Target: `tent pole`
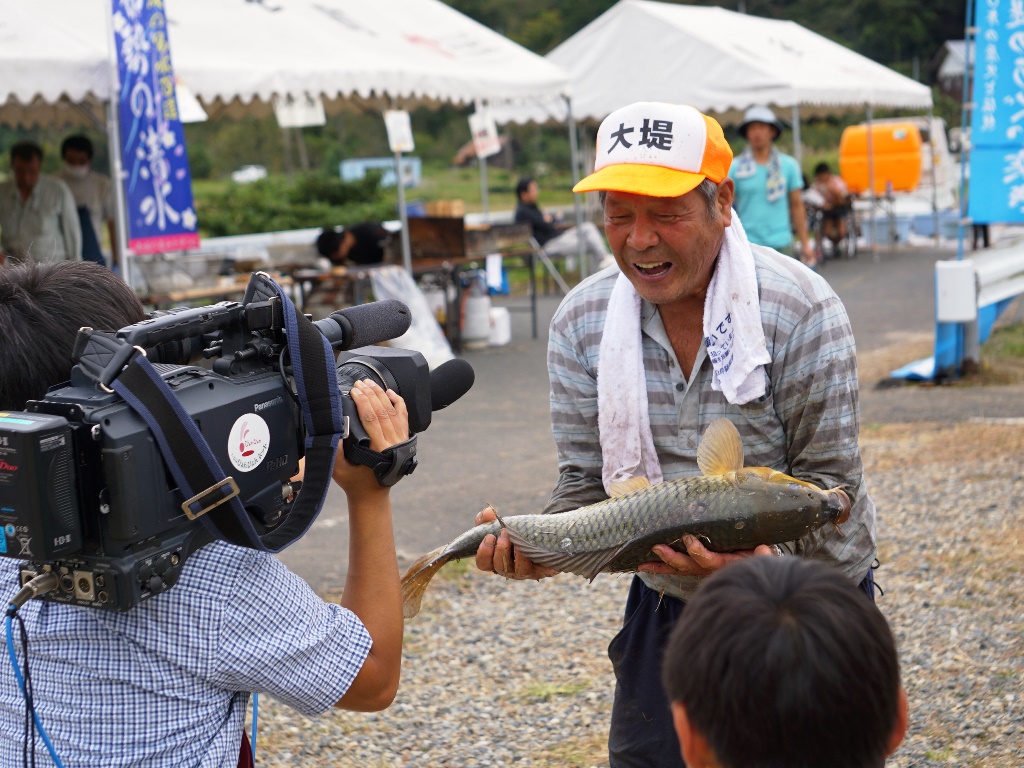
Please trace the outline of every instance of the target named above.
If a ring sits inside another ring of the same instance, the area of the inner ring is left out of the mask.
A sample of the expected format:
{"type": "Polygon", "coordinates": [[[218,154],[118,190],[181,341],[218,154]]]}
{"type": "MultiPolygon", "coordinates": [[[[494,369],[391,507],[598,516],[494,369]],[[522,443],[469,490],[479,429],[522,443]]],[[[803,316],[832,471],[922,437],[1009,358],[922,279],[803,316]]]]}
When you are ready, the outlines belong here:
{"type": "Polygon", "coordinates": [[[402,236],[401,240],[403,263],[406,270],[412,275],[411,249],[408,230],[408,218],[405,200],[404,181],[401,170],[402,153],[395,150],[395,168],[398,205],[402,236]]]}
{"type": "MultiPolygon", "coordinates": [[[[970,189],[967,184],[967,175],[972,150],[973,133],[968,133],[968,123],[975,125],[974,80],[978,57],[977,47],[975,7],[974,3],[968,1],[965,14],[965,25],[964,74],[962,86],[961,135],[961,169],[958,206],[957,261],[964,260],[965,237],[965,225],[968,220],[970,189]]],[[[957,332],[957,356],[954,372],[961,375],[967,366],[976,367],[980,360],[980,346],[979,323],[977,318],[959,325],[957,332]]]]}
{"type": "Polygon", "coordinates": [[[939,227],[939,218],[937,198],[937,178],[935,165],[936,159],[934,134],[933,115],[933,107],[930,106],[928,112],[929,149],[930,153],[930,172],[932,188],[932,208],[935,246],[938,246],[940,238],[939,227]]]}
{"type": "Polygon", "coordinates": [[[793,104],[792,109],[793,143],[794,156],[800,166],[802,166],[802,147],[801,138],[800,111],[799,104],[793,104]]]}
{"type": "MultiPolygon", "coordinates": [[[[403,264],[407,272],[412,273],[411,249],[409,236],[408,221],[405,199],[404,181],[401,168],[402,152],[394,149],[395,173],[397,197],[397,204],[401,226],[401,245],[403,264]]],[[[386,112],[389,109],[397,109],[397,101],[392,97],[388,97],[386,105],[381,112],[387,126],[386,112]]],[[[389,145],[393,142],[389,128],[388,133],[389,145]]]]}
{"type": "Polygon", "coordinates": [[[868,223],[868,235],[869,249],[875,262],[879,259],[877,247],[875,240],[875,221],[877,200],[875,192],[874,165],[872,133],[872,107],[869,102],[866,106],[866,119],[868,166],[868,183],[870,199],[870,219],[868,223]]]}
{"type": "Polygon", "coordinates": [[[478,155],[479,172],[481,189],[481,205],[484,221],[489,223],[489,205],[488,190],[487,167],[487,159],[478,155]]]}
{"type": "Polygon", "coordinates": [[[105,12],[107,29],[108,57],[110,68],[111,92],[106,105],[108,146],[111,176],[113,183],[115,202],[115,232],[116,244],[112,244],[120,258],[121,277],[127,285],[138,292],[140,287],[133,284],[134,270],[128,248],[126,204],[124,188],[124,176],[118,111],[120,86],[112,14],[112,10],[108,7],[105,12]]]}
{"type": "Polygon", "coordinates": [[[957,249],[957,260],[964,259],[964,225],[969,209],[967,175],[971,149],[970,124],[974,123],[973,85],[972,81],[977,58],[975,50],[976,43],[974,21],[973,4],[969,2],[966,9],[965,26],[965,65],[962,85],[960,151],[960,176],[957,205],[958,214],[957,249]]]}
{"type": "MultiPolygon", "coordinates": [[[[488,171],[487,166],[487,158],[482,156],[477,152],[481,190],[481,205],[484,222],[489,224],[489,193],[487,175],[488,171]]],[[[484,107],[479,101],[475,105],[476,111],[482,114],[484,107]]]]}
{"type": "MultiPolygon", "coordinates": [[[[565,96],[566,109],[570,143],[570,151],[571,173],[574,187],[580,179],[579,149],[578,145],[577,126],[573,115],[571,97],[565,96]]],[[[584,253],[584,240],[582,232],[583,216],[581,201],[578,194],[573,195],[575,221],[577,229],[577,253],[581,280],[589,275],[589,265],[584,253]]]]}

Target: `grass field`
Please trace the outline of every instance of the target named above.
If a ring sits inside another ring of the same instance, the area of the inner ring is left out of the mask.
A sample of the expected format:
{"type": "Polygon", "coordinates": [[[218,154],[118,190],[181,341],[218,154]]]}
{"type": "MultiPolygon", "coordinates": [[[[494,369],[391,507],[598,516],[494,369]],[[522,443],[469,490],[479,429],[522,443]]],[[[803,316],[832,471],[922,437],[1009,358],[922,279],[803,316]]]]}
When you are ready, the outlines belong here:
{"type": "Polygon", "coordinates": [[[1005,313],[987,341],[981,347],[981,368],[973,377],[967,377],[968,382],[974,379],[983,384],[1010,384],[1024,382],[1024,304],[1024,299],[1018,298],[1016,304],[1011,306],[1005,313]]]}
{"type": "MultiPolygon", "coordinates": [[[[463,201],[468,213],[482,210],[482,193],[479,167],[474,165],[466,168],[445,167],[425,169],[422,184],[418,188],[407,190],[407,201],[421,200],[425,201],[458,199],[463,201]]],[[[512,210],[516,205],[515,187],[520,175],[503,169],[487,168],[488,203],[491,210],[512,210]]],[[[541,192],[540,207],[558,207],[572,204],[573,196],[571,191],[572,181],[568,174],[551,174],[537,179],[541,192]]]]}

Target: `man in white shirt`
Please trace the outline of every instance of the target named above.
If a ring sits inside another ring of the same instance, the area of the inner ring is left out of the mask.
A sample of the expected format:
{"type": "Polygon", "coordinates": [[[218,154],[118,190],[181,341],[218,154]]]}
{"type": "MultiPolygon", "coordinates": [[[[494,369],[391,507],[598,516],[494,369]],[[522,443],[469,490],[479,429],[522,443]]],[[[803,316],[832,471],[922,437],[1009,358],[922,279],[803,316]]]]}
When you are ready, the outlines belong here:
{"type": "Polygon", "coordinates": [[[74,135],[65,139],[61,146],[61,155],[65,165],[59,176],[71,190],[76,206],[87,208],[96,241],[96,248],[100,245],[104,228],[108,231],[110,247],[110,257],[102,257],[109,267],[119,263],[118,246],[115,227],[115,205],[113,185],[109,177],[90,168],[94,152],[92,141],[83,135],[74,135]]]}
{"type": "Polygon", "coordinates": [[[54,177],[41,175],[43,151],[35,142],[25,141],[13,145],[10,151],[11,167],[13,178],[0,184],[0,248],[15,261],[33,260],[39,262],[71,260],[81,260],[82,246],[81,228],[73,196],[65,183],[54,177]]]}

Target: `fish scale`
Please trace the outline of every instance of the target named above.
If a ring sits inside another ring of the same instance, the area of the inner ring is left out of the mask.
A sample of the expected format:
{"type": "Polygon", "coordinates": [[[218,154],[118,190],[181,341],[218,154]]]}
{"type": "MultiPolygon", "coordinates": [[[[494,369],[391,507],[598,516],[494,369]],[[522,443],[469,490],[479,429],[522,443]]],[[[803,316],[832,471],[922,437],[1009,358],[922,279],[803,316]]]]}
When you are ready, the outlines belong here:
{"type": "Polygon", "coordinates": [[[824,524],[841,524],[849,514],[850,501],[839,489],[826,490],[764,467],[743,468],[741,438],[730,423],[721,419],[710,426],[697,456],[703,474],[650,485],[641,477],[624,485],[638,489],[579,509],[547,515],[538,514],[501,517],[495,522],[473,527],[448,544],[424,555],[410,567],[402,581],[404,611],[407,618],[417,614],[422,596],[432,576],[447,562],[475,555],[484,538],[506,529],[517,552],[539,565],[592,579],[599,573],[636,571],[642,563],[660,560],[651,549],[661,543],[685,552],[683,535],[696,535],[710,551],[725,552],[798,540],[824,524]]]}
{"type": "Polygon", "coordinates": [[[829,521],[828,511],[830,500],[822,491],[799,485],[770,484],[756,477],[742,478],[734,482],[724,478],[695,477],[671,481],[579,509],[554,515],[526,515],[504,518],[504,523],[521,551],[537,551],[533,559],[540,563],[555,562],[564,567],[561,558],[547,557],[540,551],[569,555],[601,551],[620,551],[602,570],[612,572],[635,570],[640,563],[656,559],[651,550],[653,544],[678,542],[686,532],[699,536],[711,551],[727,551],[793,540],[829,521]]]}

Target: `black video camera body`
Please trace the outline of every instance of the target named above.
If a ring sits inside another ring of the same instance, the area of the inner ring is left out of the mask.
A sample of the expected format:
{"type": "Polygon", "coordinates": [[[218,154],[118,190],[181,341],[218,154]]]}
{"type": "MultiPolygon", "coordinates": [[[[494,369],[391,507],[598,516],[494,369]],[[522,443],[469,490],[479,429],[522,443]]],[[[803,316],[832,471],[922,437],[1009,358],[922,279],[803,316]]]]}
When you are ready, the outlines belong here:
{"type": "MultiPolygon", "coordinates": [[[[0,437],[12,451],[15,472],[0,473],[0,523],[5,526],[6,555],[29,560],[23,572],[34,575],[49,565],[60,577],[60,588],[43,599],[122,610],[173,585],[188,554],[213,539],[198,519],[190,519],[181,508],[184,497],[170,476],[149,427],[120,396],[74,380],[71,386],[49,392],[43,400],[30,403],[31,412],[0,416],[0,437]]],[[[299,412],[274,371],[231,378],[194,366],[158,366],[162,374],[224,468],[236,482],[246,510],[267,530],[288,514],[292,492],[288,479],[296,474],[302,446],[299,412]]]]}
{"type": "MultiPolygon", "coordinates": [[[[199,515],[190,513],[187,497],[168,468],[157,434],[87,361],[89,329],[83,329],[70,384],[50,390],[42,400],[29,402],[25,412],[0,413],[0,556],[22,559],[22,584],[45,570],[58,574],[60,586],[41,599],[122,612],[175,585],[187,556],[216,537],[199,515]]],[[[119,330],[116,337],[139,350],[168,349],[168,342],[200,336],[212,344],[204,353],[214,358],[212,370],[182,361],[152,366],[207,443],[258,534],[272,533],[289,518],[299,485],[292,482],[304,452],[306,432],[303,409],[296,397],[279,297],[251,297],[254,281],[270,279],[254,274],[245,300],[173,312],[119,330]]],[[[444,383],[443,365],[431,374],[421,354],[409,350],[369,347],[341,355],[338,378],[346,424],[343,444],[346,455],[367,441],[347,391],[356,378],[377,378],[406,398],[412,434],[430,425],[432,379],[444,383]]],[[[409,327],[409,310],[399,302],[377,302],[341,311],[313,324],[336,350],[400,336],[409,327]]],[[[460,367],[453,389],[462,389],[441,407],[463,394],[472,384],[472,368],[460,361],[469,371],[469,381],[460,367]]]]}

